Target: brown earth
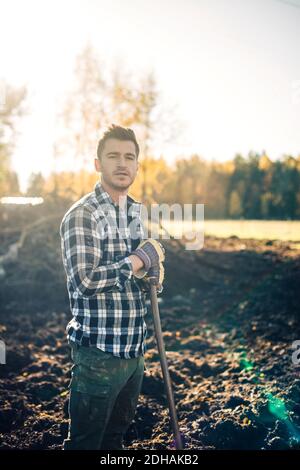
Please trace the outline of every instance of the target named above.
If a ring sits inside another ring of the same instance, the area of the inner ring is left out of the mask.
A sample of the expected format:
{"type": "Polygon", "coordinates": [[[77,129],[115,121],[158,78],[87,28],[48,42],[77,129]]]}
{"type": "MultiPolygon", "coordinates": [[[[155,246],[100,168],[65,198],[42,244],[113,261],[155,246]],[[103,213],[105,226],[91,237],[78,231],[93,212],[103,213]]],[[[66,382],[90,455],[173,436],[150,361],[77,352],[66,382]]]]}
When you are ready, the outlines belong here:
{"type": "MultiPolygon", "coordinates": [[[[300,253],[295,242],[241,240],[236,237],[225,239],[206,237],[204,250],[187,252],[178,241],[165,241],[167,259],[165,288],[160,301],[160,314],[180,425],[186,448],[193,449],[277,449],[300,448],[300,366],[292,363],[292,342],[300,339],[299,316],[300,253]]],[[[33,228],[31,219],[22,244],[15,258],[3,263],[1,286],[0,334],[7,347],[7,364],[0,366],[0,449],[60,449],[67,432],[68,387],[71,364],[65,334],[65,327],[70,318],[64,275],[61,264],[58,233],[59,217],[52,217],[40,222],[33,228]]],[[[145,377],[135,418],[126,435],[126,444],[129,449],[165,449],[173,446],[166,398],[154,334],[150,309],[146,318],[148,327],[145,377]]],[[[23,213],[13,225],[10,216],[6,218],[6,228],[1,231],[1,256],[7,253],[11,245],[19,240],[26,218],[23,213]]]]}

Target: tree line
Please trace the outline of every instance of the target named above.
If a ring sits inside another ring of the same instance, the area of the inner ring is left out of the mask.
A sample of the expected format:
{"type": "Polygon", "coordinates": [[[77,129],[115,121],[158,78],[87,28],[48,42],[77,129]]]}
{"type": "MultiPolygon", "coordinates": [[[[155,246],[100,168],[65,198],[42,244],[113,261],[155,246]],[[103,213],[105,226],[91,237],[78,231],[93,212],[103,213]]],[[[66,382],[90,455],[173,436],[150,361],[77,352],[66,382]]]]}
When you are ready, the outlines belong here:
{"type": "MultiPolygon", "coordinates": [[[[205,217],[213,219],[270,219],[289,220],[300,219],[300,156],[296,158],[288,155],[279,160],[272,161],[264,152],[260,154],[251,152],[246,157],[237,154],[232,160],[224,162],[210,162],[197,155],[179,159],[173,164],[168,164],[165,158],[147,158],[147,187],[145,196],[143,175],[139,174],[129,193],[138,200],[146,203],[189,204],[205,204],[205,217]]],[[[76,173],[68,172],[54,173],[45,178],[40,173],[32,175],[27,192],[27,196],[38,196],[67,199],[73,201],[93,190],[93,186],[99,178],[98,173],[90,173],[83,170],[76,173]]]]}

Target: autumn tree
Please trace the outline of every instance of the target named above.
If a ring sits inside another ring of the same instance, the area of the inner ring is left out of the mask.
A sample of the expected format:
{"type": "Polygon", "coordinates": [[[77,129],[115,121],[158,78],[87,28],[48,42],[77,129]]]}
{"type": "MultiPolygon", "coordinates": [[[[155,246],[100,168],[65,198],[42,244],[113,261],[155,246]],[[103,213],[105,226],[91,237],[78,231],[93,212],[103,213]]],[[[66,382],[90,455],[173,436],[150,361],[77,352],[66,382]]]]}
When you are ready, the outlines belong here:
{"type": "Polygon", "coordinates": [[[26,194],[27,196],[36,197],[43,197],[46,195],[45,186],[45,179],[41,172],[37,172],[39,173],[31,173],[28,184],[26,194]]]}
{"type": "Polygon", "coordinates": [[[18,88],[14,88],[4,82],[1,87],[0,116],[0,195],[15,195],[19,193],[19,188],[17,174],[12,170],[11,163],[11,157],[15,144],[20,118],[25,113],[24,102],[26,95],[26,90],[24,87],[18,88]]]}
{"type": "Polygon", "coordinates": [[[151,200],[153,195],[149,179],[148,160],[153,152],[152,143],[158,134],[166,139],[173,137],[174,117],[171,126],[168,121],[166,110],[162,111],[159,104],[160,100],[153,72],[147,73],[142,77],[135,76],[134,79],[117,63],[111,72],[98,56],[92,46],[88,44],[77,58],[75,69],[76,78],[74,89],[70,92],[61,115],[61,135],[59,141],[56,145],[57,153],[62,157],[67,153],[75,158],[73,168],[77,170],[83,168],[92,171],[92,163],[101,131],[113,122],[126,127],[131,127],[136,133],[141,146],[140,163],[140,172],[143,180],[141,195],[143,200],[151,200]]]}

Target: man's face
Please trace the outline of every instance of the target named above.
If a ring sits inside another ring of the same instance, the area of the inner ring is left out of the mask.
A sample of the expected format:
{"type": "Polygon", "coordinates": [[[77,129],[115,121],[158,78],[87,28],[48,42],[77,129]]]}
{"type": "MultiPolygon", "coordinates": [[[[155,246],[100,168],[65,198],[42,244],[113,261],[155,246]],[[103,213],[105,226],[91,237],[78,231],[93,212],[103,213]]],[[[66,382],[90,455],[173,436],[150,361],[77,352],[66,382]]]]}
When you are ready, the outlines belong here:
{"type": "Polygon", "coordinates": [[[116,139],[108,139],[105,143],[100,160],[95,158],[95,165],[96,171],[101,171],[102,175],[102,179],[107,185],[116,190],[125,190],[129,188],[133,182],[136,176],[138,168],[138,164],[135,145],[132,141],[124,141],[116,139]]]}

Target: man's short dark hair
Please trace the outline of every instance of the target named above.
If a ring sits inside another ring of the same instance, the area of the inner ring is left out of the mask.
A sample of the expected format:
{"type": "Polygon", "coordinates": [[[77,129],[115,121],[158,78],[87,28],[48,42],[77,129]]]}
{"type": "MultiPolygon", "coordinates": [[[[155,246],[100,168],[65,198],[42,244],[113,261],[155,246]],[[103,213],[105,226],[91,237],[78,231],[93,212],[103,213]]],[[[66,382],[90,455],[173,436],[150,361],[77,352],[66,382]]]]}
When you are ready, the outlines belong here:
{"type": "Polygon", "coordinates": [[[112,124],[104,133],[102,137],[99,141],[97,151],[97,156],[100,161],[101,155],[106,141],[109,139],[116,139],[126,141],[131,141],[135,144],[137,159],[140,151],[139,146],[137,142],[135,134],[133,130],[129,128],[125,128],[114,124],[112,124]]]}

